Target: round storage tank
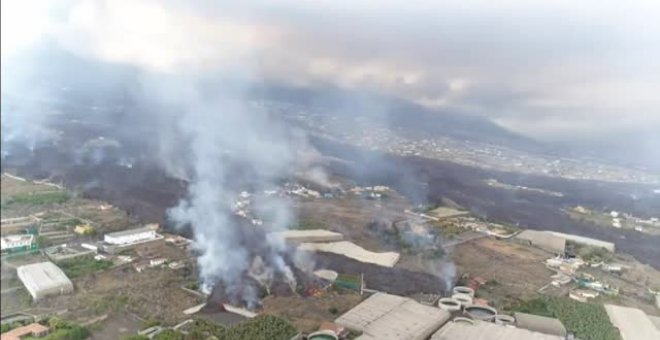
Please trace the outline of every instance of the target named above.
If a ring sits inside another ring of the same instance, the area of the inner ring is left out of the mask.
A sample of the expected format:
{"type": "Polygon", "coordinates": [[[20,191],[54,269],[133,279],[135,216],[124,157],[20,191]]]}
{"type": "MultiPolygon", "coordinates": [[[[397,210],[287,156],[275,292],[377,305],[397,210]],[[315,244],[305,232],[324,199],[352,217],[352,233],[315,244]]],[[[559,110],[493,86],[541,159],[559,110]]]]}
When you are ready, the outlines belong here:
{"type": "Polygon", "coordinates": [[[471,305],[473,302],[473,297],[467,294],[457,293],[458,294],[453,294],[451,298],[459,302],[460,302],[463,307],[467,305],[471,305]]]}
{"type": "Polygon", "coordinates": [[[309,340],[337,340],[339,339],[337,335],[333,331],[329,330],[322,330],[310,334],[307,338],[309,340]]]}
{"type": "Polygon", "coordinates": [[[469,305],[464,307],[464,313],[468,316],[475,320],[490,321],[494,319],[497,314],[497,310],[489,306],[481,305],[476,305],[472,304],[474,305],[469,305]]]}
{"type": "Polygon", "coordinates": [[[474,297],[475,293],[475,292],[472,288],[463,286],[457,286],[453,288],[452,293],[455,294],[466,294],[472,296],[470,297],[474,297]]]}
{"type": "Polygon", "coordinates": [[[453,319],[452,322],[457,323],[464,323],[472,325],[474,324],[474,320],[464,317],[457,317],[453,319]]]}
{"type": "Polygon", "coordinates": [[[509,315],[503,314],[497,314],[495,317],[495,323],[499,325],[511,325],[515,324],[515,318],[509,315]]]}
{"type": "Polygon", "coordinates": [[[438,302],[438,307],[443,310],[451,312],[460,311],[462,304],[458,301],[452,298],[441,298],[438,302]]]}

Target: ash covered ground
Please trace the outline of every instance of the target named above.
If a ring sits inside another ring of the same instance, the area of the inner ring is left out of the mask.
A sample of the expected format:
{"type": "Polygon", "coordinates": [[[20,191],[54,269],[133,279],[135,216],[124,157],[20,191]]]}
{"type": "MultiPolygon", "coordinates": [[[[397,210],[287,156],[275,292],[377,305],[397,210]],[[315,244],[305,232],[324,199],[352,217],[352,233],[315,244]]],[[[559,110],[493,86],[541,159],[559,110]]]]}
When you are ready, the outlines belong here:
{"type": "MultiPolygon", "coordinates": [[[[389,185],[413,202],[437,202],[446,197],[469,209],[475,215],[532,229],[568,232],[614,242],[620,251],[631,254],[641,261],[660,269],[660,238],[626,230],[599,228],[572,219],[561,210],[581,205],[600,210],[621,210],[643,217],[650,217],[660,211],[660,195],[652,193],[653,188],[637,184],[582,181],[516,174],[473,168],[442,161],[413,157],[396,157],[358,149],[317,137],[312,143],[322,154],[330,159],[324,165],[331,174],[350,179],[361,185],[389,185]],[[530,192],[515,192],[489,186],[484,182],[491,178],[514,185],[521,185],[564,193],[562,198],[530,192]]],[[[20,152],[21,157],[9,154],[2,163],[2,169],[13,169],[20,175],[35,179],[49,178],[79,189],[85,196],[109,201],[140,220],[167,223],[166,210],[176,205],[177,201],[186,194],[187,182],[167,175],[156,163],[151,145],[142,141],[149,130],[129,131],[115,129],[110,125],[101,122],[86,124],[68,124],[59,121],[55,126],[61,129],[63,138],[56,144],[46,144],[20,152]],[[81,151],[80,146],[100,136],[120,141],[120,146],[103,149],[101,154],[81,151]]],[[[250,176],[237,165],[230,170],[233,180],[230,184],[238,189],[251,186],[250,176]]]]}

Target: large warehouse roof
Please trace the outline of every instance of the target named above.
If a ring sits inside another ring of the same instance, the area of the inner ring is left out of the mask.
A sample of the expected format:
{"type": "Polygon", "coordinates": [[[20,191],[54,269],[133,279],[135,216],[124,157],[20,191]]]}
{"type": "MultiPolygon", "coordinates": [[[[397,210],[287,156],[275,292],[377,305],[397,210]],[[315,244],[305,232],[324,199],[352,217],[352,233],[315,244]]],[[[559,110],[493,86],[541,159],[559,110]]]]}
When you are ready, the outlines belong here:
{"type": "Polygon", "coordinates": [[[649,321],[650,319],[658,330],[659,333],[660,331],[660,316],[650,316],[649,314],[649,321]]]}
{"type": "Polygon", "coordinates": [[[268,236],[271,237],[280,238],[287,242],[297,243],[310,242],[330,242],[339,241],[343,240],[343,234],[327,230],[319,229],[314,229],[312,230],[290,230],[270,233],[268,236]]]}
{"type": "Polygon", "coordinates": [[[362,335],[356,339],[363,340],[421,340],[426,339],[436,330],[449,320],[450,316],[448,312],[432,307],[423,305],[411,299],[383,293],[376,293],[351,310],[339,317],[335,322],[351,330],[361,331],[362,335]]]}
{"type": "Polygon", "coordinates": [[[659,332],[660,330],[660,317],[654,316],[648,316],[651,321],[656,327],[658,330],[659,332]]]}
{"type": "Polygon", "coordinates": [[[42,262],[21,266],[17,268],[17,274],[26,288],[35,300],[42,298],[49,295],[68,293],[73,291],[73,284],[61,269],[51,262],[42,262]]]}
{"type": "Polygon", "coordinates": [[[318,243],[303,243],[299,245],[299,250],[310,251],[317,251],[328,252],[346,256],[347,257],[360,261],[360,262],[371,263],[387,267],[392,267],[399,261],[400,254],[395,252],[371,252],[349,241],[342,241],[338,242],[318,243]]]}
{"type": "Polygon", "coordinates": [[[459,322],[452,321],[443,327],[431,337],[431,340],[462,340],[466,339],[475,340],[563,340],[566,338],[559,336],[546,334],[535,332],[525,329],[508,326],[499,325],[492,323],[474,320],[472,323],[463,321],[459,322]]]}
{"type": "Polygon", "coordinates": [[[138,234],[150,232],[154,231],[154,230],[150,228],[145,226],[146,227],[141,227],[133,229],[124,230],[105,234],[105,236],[118,238],[120,237],[138,234]]]}
{"type": "Polygon", "coordinates": [[[653,323],[643,311],[638,309],[613,305],[605,305],[605,308],[610,319],[613,325],[619,329],[623,340],[637,340],[660,339],[660,333],[653,323]]]}
{"type": "Polygon", "coordinates": [[[563,233],[551,231],[545,231],[557,236],[565,238],[566,240],[575,242],[581,244],[597,247],[601,247],[606,249],[611,252],[615,252],[615,245],[614,243],[577,235],[563,233]]]}
{"type": "Polygon", "coordinates": [[[565,238],[543,231],[529,230],[524,230],[516,236],[516,239],[522,240],[526,241],[530,243],[534,246],[550,252],[556,253],[563,254],[565,250],[565,246],[566,242],[565,238]]]}
{"type": "Polygon", "coordinates": [[[522,328],[537,332],[554,335],[563,336],[567,336],[567,331],[563,324],[558,319],[518,312],[514,314],[516,325],[520,328],[522,328]]]}

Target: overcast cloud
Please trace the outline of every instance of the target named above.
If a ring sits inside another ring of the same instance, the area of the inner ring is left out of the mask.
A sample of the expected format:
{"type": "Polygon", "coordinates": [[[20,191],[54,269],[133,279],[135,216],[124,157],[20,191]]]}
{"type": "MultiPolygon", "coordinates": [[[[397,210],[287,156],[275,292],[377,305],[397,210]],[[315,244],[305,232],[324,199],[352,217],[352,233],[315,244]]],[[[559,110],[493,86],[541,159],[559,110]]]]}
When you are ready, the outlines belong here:
{"type": "Polygon", "coordinates": [[[13,54],[50,39],[78,55],[113,62],[126,63],[154,71],[188,74],[238,68],[256,78],[301,85],[334,84],[345,88],[380,92],[430,106],[451,109],[488,117],[512,130],[544,140],[567,141],[583,138],[598,140],[613,134],[660,135],[660,2],[652,0],[613,1],[605,0],[573,1],[404,1],[360,0],[347,3],[336,1],[179,1],[133,0],[81,1],[2,0],[2,46],[3,68],[11,63],[13,54]]]}

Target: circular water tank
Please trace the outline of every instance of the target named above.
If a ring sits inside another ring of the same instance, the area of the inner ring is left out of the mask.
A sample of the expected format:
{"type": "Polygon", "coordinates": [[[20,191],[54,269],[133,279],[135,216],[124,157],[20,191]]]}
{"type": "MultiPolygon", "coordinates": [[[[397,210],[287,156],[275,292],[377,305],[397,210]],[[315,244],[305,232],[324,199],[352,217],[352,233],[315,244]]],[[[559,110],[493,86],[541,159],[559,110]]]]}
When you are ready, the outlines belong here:
{"type": "Polygon", "coordinates": [[[475,292],[472,288],[463,286],[457,286],[453,288],[452,293],[455,294],[466,294],[472,296],[470,297],[474,297],[475,293],[475,292]]]}
{"type": "Polygon", "coordinates": [[[494,319],[495,323],[499,325],[511,325],[515,324],[515,318],[512,316],[504,314],[497,314],[494,319]]]}
{"type": "Polygon", "coordinates": [[[451,298],[460,302],[462,306],[471,305],[473,302],[473,297],[467,294],[457,293],[458,294],[453,294],[451,298]]]}
{"type": "Polygon", "coordinates": [[[490,321],[494,319],[497,314],[497,310],[489,306],[481,305],[477,305],[471,304],[473,305],[468,305],[464,307],[464,313],[468,316],[475,320],[490,321]]]}
{"type": "Polygon", "coordinates": [[[452,320],[455,323],[464,323],[472,325],[474,324],[474,320],[464,317],[457,317],[452,320]]]}
{"type": "Polygon", "coordinates": [[[458,311],[461,309],[462,303],[452,298],[441,298],[438,302],[438,307],[443,310],[451,312],[458,311]]]}
{"type": "Polygon", "coordinates": [[[309,340],[337,340],[339,339],[335,332],[331,330],[322,330],[310,334],[307,338],[309,340]]]}

